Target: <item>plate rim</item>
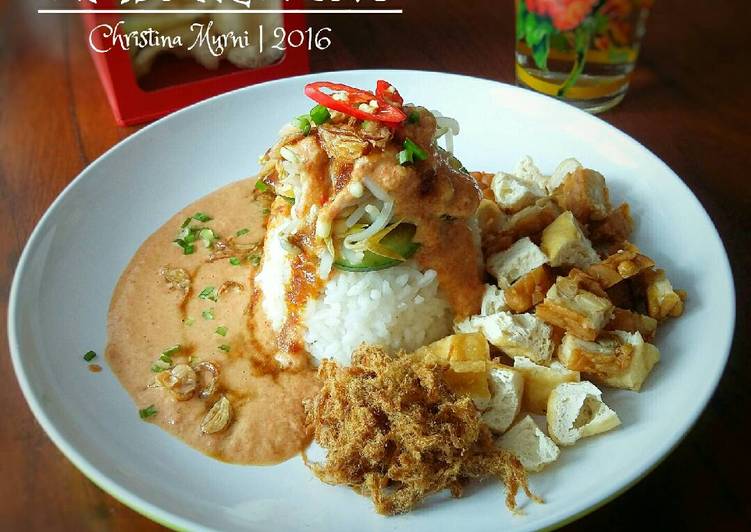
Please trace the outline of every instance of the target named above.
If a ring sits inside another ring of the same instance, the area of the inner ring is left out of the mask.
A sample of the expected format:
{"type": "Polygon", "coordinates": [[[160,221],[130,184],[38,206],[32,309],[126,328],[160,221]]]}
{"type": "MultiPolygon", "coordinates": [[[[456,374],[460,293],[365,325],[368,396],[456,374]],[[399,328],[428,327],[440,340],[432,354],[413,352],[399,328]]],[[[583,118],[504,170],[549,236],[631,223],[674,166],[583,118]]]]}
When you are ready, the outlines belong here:
{"type": "Polygon", "coordinates": [[[736,294],[734,278],[725,243],[710,215],[688,185],[655,153],[628,134],[598,116],[591,115],[548,96],[504,82],[488,78],[433,70],[393,69],[373,68],[318,72],[274,80],[244,87],[208,98],[172,113],[144,127],[112,146],[80,171],[61,191],[48,207],[36,224],[27,241],[16,265],[9,293],[7,327],[10,357],[15,375],[27,403],[35,418],[47,435],[67,459],[92,482],[117,500],[145,517],[174,530],[211,530],[199,524],[151,503],[103,473],[61,435],[32,391],[28,377],[22,368],[17,318],[21,299],[19,293],[30,256],[45,227],[66,196],[84,181],[94,168],[117,150],[165,122],[230,95],[260,87],[339,75],[357,75],[377,73],[403,75],[428,74],[498,85],[524,92],[527,97],[566,108],[567,112],[581,113],[635,145],[650,156],[654,161],[675,178],[697,205],[717,239],[723,252],[719,265],[729,282],[730,326],[720,352],[724,358],[708,380],[711,384],[695,408],[680,425],[680,430],[663,443],[652,464],[640,471],[623,477],[602,490],[600,498],[569,515],[544,525],[544,530],[553,530],[577,520],[609,503],[627,491],[657,468],[685,438],[694,427],[715,393],[727,366],[732,347],[736,323],[736,294]]]}

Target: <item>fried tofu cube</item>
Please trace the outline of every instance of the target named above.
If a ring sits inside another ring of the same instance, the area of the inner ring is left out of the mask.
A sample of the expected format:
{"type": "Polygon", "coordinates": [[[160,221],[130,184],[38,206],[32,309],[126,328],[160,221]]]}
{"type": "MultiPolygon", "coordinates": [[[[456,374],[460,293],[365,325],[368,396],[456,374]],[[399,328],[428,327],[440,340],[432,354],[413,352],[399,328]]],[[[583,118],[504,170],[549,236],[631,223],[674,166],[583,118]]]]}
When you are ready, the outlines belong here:
{"type": "Polygon", "coordinates": [[[544,301],[536,307],[535,312],[538,317],[550,324],[559,327],[580,338],[592,341],[611,319],[614,307],[607,298],[584,288],[582,281],[569,278],[559,277],[556,282],[549,290],[544,301]]]}
{"type": "Polygon", "coordinates": [[[491,397],[488,401],[479,404],[475,402],[476,406],[482,411],[481,418],[493,432],[502,433],[506,431],[519,413],[522,405],[524,380],[520,373],[509,367],[499,364],[495,364],[490,367],[488,374],[489,385],[491,397]]]}
{"type": "Polygon", "coordinates": [[[526,155],[517,163],[513,173],[519,178],[528,183],[532,183],[544,191],[547,187],[548,177],[543,175],[530,156],[526,155]]]}
{"type": "Polygon", "coordinates": [[[554,361],[548,366],[540,365],[525,357],[514,357],[514,367],[524,378],[524,388],[523,409],[535,414],[543,414],[547,411],[548,398],[553,389],[563,382],[578,382],[580,378],[580,372],[569,370],[558,361],[554,361]]]}
{"type": "Polygon", "coordinates": [[[509,310],[506,300],[504,290],[498,286],[485,284],[486,288],[481,303],[481,315],[486,316],[509,310]]]}
{"type": "Polygon", "coordinates": [[[479,333],[470,333],[468,334],[455,334],[432,343],[417,350],[413,355],[422,359],[427,363],[444,365],[448,366],[444,378],[449,386],[455,393],[468,395],[474,399],[483,400],[488,400],[490,396],[487,377],[487,370],[490,360],[488,343],[483,335],[479,333]]]}
{"type": "Polygon", "coordinates": [[[508,212],[514,213],[530,205],[534,204],[536,200],[546,195],[545,191],[533,182],[526,181],[514,175],[500,171],[493,179],[491,186],[496,202],[500,207],[508,212]]]}
{"type": "Polygon", "coordinates": [[[603,175],[591,169],[578,168],[566,176],[562,183],[555,191],[552,196],[562,210],[570,210],[580,222],[585,224],[593,220],[604,220],[612,209],[609,200],[609,194],[603,175]]]}
{"type": "Polygon", "coordinates": [[[482,199],[477,209],[476,213],[480,230],[482,235],[499,233],[503,228],[507,220],[507,216],[494,201],[486,199],[482,199]]]}
{"type": "Polygon", "coordinates": [[[512,314],[508,312],[500,312],[489,316],[480,316],[472,317],[470,321],[471,325],[478,328],[489,342],[502,350],[510,356],[523,356],[539,363],[547,364],[551,359],[554,346],[552,339],[552,328],[533,314],[512,314]]]}
{"type": "Polygon", "coordinates": [[[548,262],[548,257],[541,251],[539,247],[528,238],[522,238],[514,243],[511,247],[504,251],[495,254],[489,257],[486,264],[487,271],[498,279],[499,286],[503,283],[511,284],[526,274],[548,262]]]}
{"type": "Polygon", "coordinates": [[[546,465],[555,461],[560,456],[560,449],[537,425],[531,416],[527,415],[508,430],[498,442],[498,446],[513,453],[520,461],[525,470],[535,472],[542,470],[546,465]]]}
{"type": "Polygon", "coordinates": [[[601,392],[596,386],[588,381],[573,383],[564,383],[556,387],[549,396],[547,407],[547,422],[549,435],[558,445],[567,446],[572,445],[581,438],[603,433],[616,427],[622,423],[616,413],[602,401],[601,392]]]}
{"type": "Polygon", "coordinates": [[[565,211],[552,223],[543,230],[541,242],[541,249],[549,258],[552,267],[566,266],[584,269],[600,261],[600,257],[594,249],[571,211],[565,211]]]}
{"type": "Polygon", "coordinates": [[[633,230],[633,220],[630,213],[630,208],[627,203],[623,203],[618,207],[610,212],[604,220],[593,222],[590,226],[590,238],[592,242],[596,244],[610,242],[616,243],[628,240],[633,230]]]}
{"type": "Polygon", "coordinates": [[[676,292],[667,277],[664,270],[660,269],[653,270],[651,269],[643,272],[641,276],[641,280],[645,288],[647,304],[648,315],[658,320],[663,320],[669,317],[678,317],[683,314],[684,306],[685,293],[676,292]]]}
{"type": "Polygon", "coordinates": [[[547,292],[554,282],[554,277],[549,268],[545,264],[533,270],[519,279],[510,287],[504,291],[504,302],[507,308],[502,310],[509,309],[517,313],[522,313],[526,312],[539,303],[543,301],[547,292]]]}
{"type": "Polygon", "coordinates": [[[611,319],[606,326],[606,330],[615,331],[638,332],[647,340],[653,338],[656,332],[658,323],[656,319],[630,310],[616,307],[614,311],[611,319]]]}
{"type": "Polygon", "coordinates": [[[547,181],[546,186],[549,194],[553,194],[555,191],[571,173],[583,167],[579,161],[573,158],[569,158],[562,161],[556,168],[547,181]]]}
{"type": "Polygon", "coordinates": [[[562,212],[556,203],[549,198],[545,197],[516,213],[509,218],[504,227],[504,233],[513,239],[531,236],[539,233],[546,227],[555,220],[558,215],[562,212]]]}
{"type": "Polygon", "coordinates": [[[569,334],[565,335],[557,352],[557,357],[568,369],[598,376],[605,376],[619,373],[629,366],[633,352],[632,344],[626,343],[615,333],[604,333],[595,341],[586,341],[569,334]]]}
{"type": "Polygon", "coordinates": [[[603,335],[594,342],[588,342],[566,334],[558,352],[558,358],[567,368],[586,373],[598,382],[614,387],[639,391],[644,381],[659,359],[659,352],[655,346],[645,342],[639,332],[614,331],[603,335]]]}
{"type": "Polygon", "coordinates": [[[642,342],[634,344],[634,351],[629,366],[620,372],[604,377],[595,377],[598,381],[605,385],[617,388],[627,389],[639,392],[644,382],[654,367],[659,362],[660,356],[658,348],[650,343],[642,342]]]}
{"type": "Polygon", "coordinates": [[[628,242],[624,242],[619,250],[600,262],[592,265],[587,269],[587,273],[596,278],[601,286],[606,289],[611,287],[626,279],[633,277],[645,270],[654,266],[654,261],[648,257],[641,254],[639,248],[628,242]]]}

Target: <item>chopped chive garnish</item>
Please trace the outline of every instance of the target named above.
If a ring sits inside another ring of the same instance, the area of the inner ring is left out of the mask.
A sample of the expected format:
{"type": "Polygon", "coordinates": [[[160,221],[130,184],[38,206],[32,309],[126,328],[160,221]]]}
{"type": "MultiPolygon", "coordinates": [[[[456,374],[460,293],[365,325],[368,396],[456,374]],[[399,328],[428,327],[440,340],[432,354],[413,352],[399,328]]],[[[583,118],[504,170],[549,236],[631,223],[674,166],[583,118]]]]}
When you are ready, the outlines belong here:
{"type": "Polygon", "coordinates": [[[210,216],[202,212],[198,212],[194,214],[192,218],[199,221],[204,223],[212,220],[213,218],[210,216]]]}
{"type": "Polygon", "coordinates": [[[164,355],[164,354],[160,356],[159,359],[160,360],[168,364],[172,364],[172,360],[168,355],[164,355]]]}
{"type": "Polygon", "coordinates": [[[160,356],[160,359],[156,360],[151,367],[151,371],[155,373],[159,373],[169,368],[172,364],[171,360],[168,362],[164,361],[160,356]]]}
{"type": "Polygon", "coordinates": [[[294,197],[280,196],[281,197],[285,200],[292,205],[296,204],[295,203],[295,199],[294,197]]]}
{"type": "Polygon", "coordinates": [[[249,229],[245,228],[238,230],[235,234],[236,237],[239,237],[249,233],[249,229]]]}
{"type": "Polygon", "coordinates": [[[184,324],[187,326],[191,326],[195,323],[195,319],[193,317],[189,317],[184,320],[184,324]]]}
{"type": "Polygon", "coordinates": [[[408,137],[404,142],[404,148],[412,153],[417,160],[424,161],[428,159],[428,153],[410,139],[408,137]]]}
{"type": "Polygon", "coordinates": [[[420,119],[420,115],[418,111],[414,110],[408,115],[408,119],[409,123],[414,124],[419,123],[420,119]]]}
{"type": "Polygon", "coordinates": [[[185,241],[185,240],[181,239],[178,239],[174,240],[175,245],[176,244],[181,248],[182,248],[184,256],[185,255],[189,255],[193,253],[194,253],[195,249],[194,245],[185,241]]]}
{"type": "Polygon", "coordinates": [[[255,183],[255,188],[261,192],[265,192],[269,189],[268,185],[261,180],[260,179],[255,183]]]}
{"type": "Polygon", "coordinates": [[[260,255],[254,254],[253,255],[249,255],[248,257],[249,263],[250,261],[252,265],[257,266],[260,264],[261,259],[260,255]]]}
{"type": "Polygon", "coordinates": [[[215,320],[214,309],[207,309],[209,310],[204,310],[202,313],[202,317],[207,320],[215,320]]]}
{"type": "Polygon", "coordinates": [[[143,409],[139,409],[139,415],[141,419],[146,419],[156,415],[157,411],[153,404],[143,409]]]}
{"type": "Polygon", "coordinates": [[[189,217],[188,219],[187,217],[183,223],[182,222],[181,229],[184,229],[188,227],[192,220],[192,218],[189,217]]]}
{"type": "Polygon", "coordinates": [[[228,331],[228,328],[225,326],[219,326],[215,331],[215,333],[222,336],[226,336],[228,331]]]}
{"type": "Polygon", "coordinates": [[[411,164],[414,162],[412,152],[406,150],[402,150],[397,154],[398,159],[398,163],[403,166],[411,164]]]}
{"type": "Polygon", "coordinates": [[[312,108],[310,112],[310,118],[316,125],[320,125],[329,121],[331,117],[329,110],[324,106],[319,104],[312,108]]]}
{"type": "Polygon", "coordinates": [[[210,300],[216,302],[218,301],[218,295],[216,291],[215,287],[210,286],[205,288],[199,293],[198,298],[205,300],[210,300]]]}
{"type": "Polygon", "coordinates": [[[266,215],[270,214],[270,212],[271,212],[269,208],[264,208],[262,211],[263,214],[266,215]]]}
{"type": "Polygon", "coordinates": [[[183,240],[186,244],[190,244],[194,243],[197,237],[195,231],[190,231],[184,236],[183,240]]]}
{"type": "Polygon", "coordinates": [[[83,355],[83,359],[87,362],[89,362],[95,358],[97,356],[95,352],[93,351],[89,351],[83,355]]]}
{"type": "Polygon", "coordinates": [[[216,235],[213,230],[206,228],[199,230],[198,236],[203,242],[205,247],[208,248],[212,246],[216,239],[216,235]]]}
{"type": "Polygon", "coordinates": [[[177,344],[163,351],[162,354],[168,357],[170,357],[175,354],[182,350],[181,345],[177,344]]]}
{"type": "Polygon", "coordinates": [[[309,118],[306,116],[300,116],[293,120],[293,124],[302,131],[305,136],[309,134],[311,130],[311,124],[309,118]]]}
{"type": "Polygon", "coordinates": [[[230,350],[230,346],[226,344],[223,344],[217,347],[224,352],[229,352],[230,350]]]}
{"type": "Polygon", "coordinates": [[[241,260],[237,257],[232,257],[229,259],[229,263],[234,266],[238,266],[241,264],[241,260]]]}

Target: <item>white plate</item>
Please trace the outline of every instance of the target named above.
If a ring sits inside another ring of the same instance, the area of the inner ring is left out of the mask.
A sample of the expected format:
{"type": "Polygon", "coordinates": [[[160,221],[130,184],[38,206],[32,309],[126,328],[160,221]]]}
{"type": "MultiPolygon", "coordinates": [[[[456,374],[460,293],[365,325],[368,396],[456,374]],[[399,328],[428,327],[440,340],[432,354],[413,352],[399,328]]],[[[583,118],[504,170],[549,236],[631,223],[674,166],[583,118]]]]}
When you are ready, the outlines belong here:
{"type": "Polygon", "coordinates": [[[10,297],[9,338],[15,370],[24,393],[37,419],[63,453],[95,483],[134,509],[170,526],[191,529],[254,530],[393,530],[430,531],[460,527],[465,531],[495,529],[531,530],[557,525],[580,515],[622,492],[653,468],[685,435],[708,401],[725,366],[734,326],[734,291],[727,257],[713,224],[693,194],[667,166],[637,142],[602,121],[552,99],[500,83],[440,73],[400,71],[352,71],[306,76],[259,85],[214,98],[172,115],[135,134],[90,165],[55,201],[32,235],[18,265],[10,297]],[[514,517],[506,511],[500,486],[486,484],[459,501],[440,496],[409,515],[385,519],[372,512],[370,501],[345,488],[320,484],[297,458],[274,467],[245,467],[224,464],[201,455],[153,425],[139,421],[135,407],[110,371],[90,374],[80,356],[90,349],[103,353],[108,302],[118,277],[139,245],[179,208],[227,183],[256,173],[258,156],[273,142],[280,126],[313,105],[303,95],[303,85],[312,80],[331,80],[371,88],[381,76],[393,82],[406,98],[459,119],[463,131],[456,141],[456,153],[468,168],[482,170],[510,169],[523,154],[530,154],[549,173],[560,160],[571,155],[606,175],[614,202],[629,200],[638,224],[634,241],[668,271],[674,284],[690,292],[685,315],[659,329],[657,342],[663,357],[640,394],[620,390],[606,393],[607,403],[619,413],[624,426],[564,450],[558,463],[532,478],[532,486],[548,503],[524,505],[525,517],[514,517]]]}

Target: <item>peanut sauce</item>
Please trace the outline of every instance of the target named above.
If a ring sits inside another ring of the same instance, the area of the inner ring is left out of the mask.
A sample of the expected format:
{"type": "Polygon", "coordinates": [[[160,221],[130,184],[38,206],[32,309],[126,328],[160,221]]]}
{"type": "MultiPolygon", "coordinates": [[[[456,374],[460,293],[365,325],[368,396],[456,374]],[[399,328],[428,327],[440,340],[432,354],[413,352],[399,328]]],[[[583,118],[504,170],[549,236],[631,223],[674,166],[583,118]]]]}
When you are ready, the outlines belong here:
{"type": "Polygon", "coordinates": [[[312,369],[304,365],[293,371],[280,371],[274,360],[267,332],[250,317],[257,295],[253,284],[257,268],[247,259],[235,267],[227,259],[208,262],[210,251],[197,241],[194,254],[186,255],[173,242],[183,221],[197,212],[208,213],[214,220],[196,225],[209,227],[222,237],[228,237],[245,228],[250,232],[242,238],[250,242],[263,240],[266,222],[264,210],[269,207],[268,201],[254,194],[254,178],[226,186],[182,210],[159,229],[140,247],[122,275],[113,295],[108,320],[107,362],[134,402],[134,413],[152,404],[158,413],[147,419],[201,452],[227,462],[246,464],[273,464],[292,458],[308,445],[310,436],[305,428],[302,401],[315,393],[319,386],[312,369]],[[220,388],[232,404],[233,420],[224,431],[209,435],[200,432],[201,421],[218,397],[200,399],[197,395],[186,401],[177,401],[165,388],[153,387],[155,373],[149,369],[167,347],[181,345],[175,360],[186,361],[191,355],[195,361],[212,361],[220,370],[220,388]],[[166,264],[189,272],[191,283],[187,291],[168,287],[160,272],[166,264]],[[224,289],[215,301],[197,297],[205,287],[214,287],[217,291],[227,282],[242,285],[242,289],[224,289]],[[202,317],[207,310],[212,312],[214,320],[202,317]],[[219,327],[226,328],[226,337],[216,332],[219,327]],[[219,346],[229,347],[226,353],[219,346]]]}

